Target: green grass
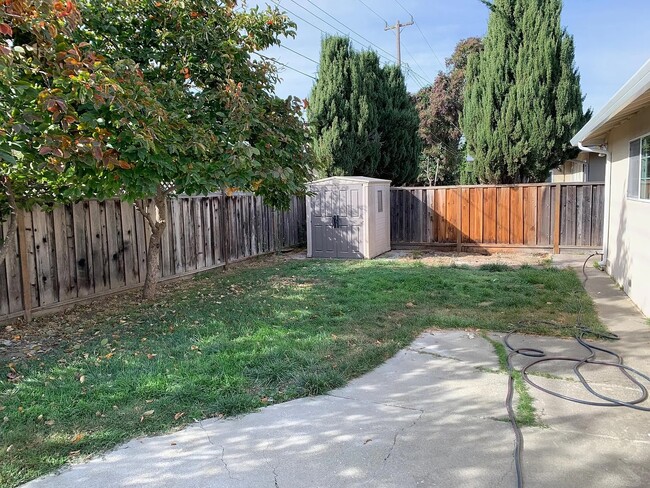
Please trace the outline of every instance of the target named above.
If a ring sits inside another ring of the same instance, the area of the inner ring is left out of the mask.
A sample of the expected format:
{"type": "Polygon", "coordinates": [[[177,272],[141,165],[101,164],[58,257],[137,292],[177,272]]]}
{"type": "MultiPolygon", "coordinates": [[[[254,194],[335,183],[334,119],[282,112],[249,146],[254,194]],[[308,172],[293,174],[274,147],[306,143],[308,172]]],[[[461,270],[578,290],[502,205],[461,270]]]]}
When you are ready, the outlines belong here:
{"type": "Polygon", "coordinates": [[[504,332],[521,322],[529,333],[571,335],[578,316],[583,325],[602,330],[591,302],[573,271],[547,268],[489,266],[478,269],[459,267],[429,267],[418,261],[284,261],[275,259],[261,265],[199,275],[194,280],[178,283],[162,293],[155,304],[139,307],[126,297],[96,305],[71,319],[65,315],[36,321],[31,327],[47,327],[48,321],[70,321],[69,328],[87,331],[82,341],[63,342],[56,352],[12,365],[22,379],[16,384],[0,380],[0,487],[11,487],[136,436],[168,431],[198,419],[247,412],[269,404],[328,391],[376,367],[428,328],[471,328],[504,332]]]}
{"type": "Polygon", "coordinates": [[[508,352],[505,345],[498,341],[492,339],[484,334],[484,338],[489,341],[492,345],[498,358],[501,371],[512,376],[514,383],[514,388],[517,395],[517,403],[515,409],[515,421],[520,426],[540,426],[536,413],[532,398],[524,381],[521,372],[516,370],[508,371],[508,352]]]}

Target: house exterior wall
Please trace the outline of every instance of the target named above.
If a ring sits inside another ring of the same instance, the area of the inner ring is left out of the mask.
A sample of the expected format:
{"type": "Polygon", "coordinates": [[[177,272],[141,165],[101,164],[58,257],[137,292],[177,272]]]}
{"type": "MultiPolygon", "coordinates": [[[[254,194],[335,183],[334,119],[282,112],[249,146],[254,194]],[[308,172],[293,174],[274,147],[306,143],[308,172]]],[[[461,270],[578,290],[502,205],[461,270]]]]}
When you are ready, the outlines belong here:
{"type": "Polygon", "coordinates": [[[627,186],[629,163],[629,141],[650,133],[650,106],[641,110],[609,133],[608,145],[611,155],[611,198],[609,220],[607,269],[610,274],[644,313],[650,317],[650,201],[635,200],[627,198],[627,186]]]}

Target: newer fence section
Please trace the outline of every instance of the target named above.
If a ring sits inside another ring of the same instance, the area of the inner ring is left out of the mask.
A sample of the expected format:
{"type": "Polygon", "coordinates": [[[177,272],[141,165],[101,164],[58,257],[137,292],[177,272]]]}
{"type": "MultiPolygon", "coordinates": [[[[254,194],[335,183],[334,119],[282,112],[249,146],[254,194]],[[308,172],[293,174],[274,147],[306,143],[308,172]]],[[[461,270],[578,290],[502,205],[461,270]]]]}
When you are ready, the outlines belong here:
{"type": "Polygon", "coordinates": [[[476,247],[505,247],[553,248],[556,253],[562,248],[597,248],[602,246],[602,234],[604,203],[604,183],[563,183],[559,184],[535,184],[488,186],[455,186],[451,187],[391,188],[391,239],[393,247],[423,246],[454,247],[458,250],[476,247]]]}
{"type": "MultiPolygon", "coordinates": [[[[50,213],[37,209],[22,214],[14,253],[0,264],[0,321],[22,316],[25,312],[24,302],[28,304],[28,312],[63,306],[80,300],[143,285],[146,273],[146,259],[150,233],[143,217],[132,204],[115,199],[104,201],[92,200],[55,208],[50,213]]],[[[306,240],[305,198],[293,197],[288,211],[278,211],[264,204],[263,198],[241,192],[230,196],[214,195],[191,197],[184,196],[168,201],[168,222],[161,240],[160,272],[163,279],[177,277],[220,266],[226,263],[304,244],[306,240]]],[[[6,234],[8,225],[0,223],[0,240],[6,234]]]]}

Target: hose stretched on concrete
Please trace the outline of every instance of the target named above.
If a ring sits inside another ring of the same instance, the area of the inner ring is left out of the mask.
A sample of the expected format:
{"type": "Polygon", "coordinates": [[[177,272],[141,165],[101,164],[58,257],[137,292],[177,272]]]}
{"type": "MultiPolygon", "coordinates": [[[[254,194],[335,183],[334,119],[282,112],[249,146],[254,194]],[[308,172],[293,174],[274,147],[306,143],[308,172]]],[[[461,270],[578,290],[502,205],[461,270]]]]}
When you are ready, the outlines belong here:
{"type": "MultiPolygon", "coordinates": [[[[643,411],[650,412],[650,407],[640,406],[648,397],[648,388],[636,378],[642,378],[650,383],[650,376],[624,364],[622,356],[613,351],[603,347],[588,343],[584,338],[588,335],[603,339],[616,340],[620,339],[618,335],[593,331],[580,325],[580,317],[578,317],[578,333],[574,336],[578,343],[585,348],[588,353],[586,357],[556,356],[548,356],[542,349],[526,347],[516,348],[511,345],[509,341],[510,336],[519,330],[513,330],[504,337],[503,342],[510,352],[507,357],[507,367],[509,375],[506,402],[506,408],[515,436],[514,458],[518,488],[524,487],[523,461],[524,438],[516,419],[512,403],[514,392],[515,369],[512,364],[512,357],[519,355],[528,357],[537,358],[520,370],[522,377],[527,384],[546,393],[568,401],[591,406],[608,407],[625,407],[643,411]],[[536,383],[529,377],[528,370],[535,365],[550,361],[565,361],[575,363],[573,370],[584,389],[600,400],[585,400],[569,396],[544,387],[536,383]],[[604,395],[594,390],[579,369],[588,364],[593,364],[617,369],[638,388],[639,394],[634,400],[626,401],[604,395]],[[596,350],[614,357],[612,361],[595,360],[596,350]]],[[[586,283],[587,276],[585,270],[585,266],[591,255],[587,259],[583,265],[583,271],[586,283]]]]}

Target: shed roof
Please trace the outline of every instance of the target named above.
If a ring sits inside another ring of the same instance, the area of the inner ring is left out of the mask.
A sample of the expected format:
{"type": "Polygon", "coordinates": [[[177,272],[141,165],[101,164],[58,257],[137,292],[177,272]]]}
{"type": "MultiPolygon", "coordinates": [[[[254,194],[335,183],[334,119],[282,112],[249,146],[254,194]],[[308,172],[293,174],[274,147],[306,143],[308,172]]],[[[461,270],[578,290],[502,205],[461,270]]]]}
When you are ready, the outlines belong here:
{"type": "Polygon", "coordinates": [[[571,144],[577,146],[579,142],[586,146],[604,144],[606,140],[607,133],[642,108],[650,104],[650,58],[616,93],[582,128],[571,140],[571,144]]]}
{"type": "Polygon", "coordinates": [[[361,176],[333,176],[309,182],[311,184],[332,182],[339,181],[341,182],[348,181],[352,183],[386,183],[390,184],[392,180],[383,179],[361,176]]]}

